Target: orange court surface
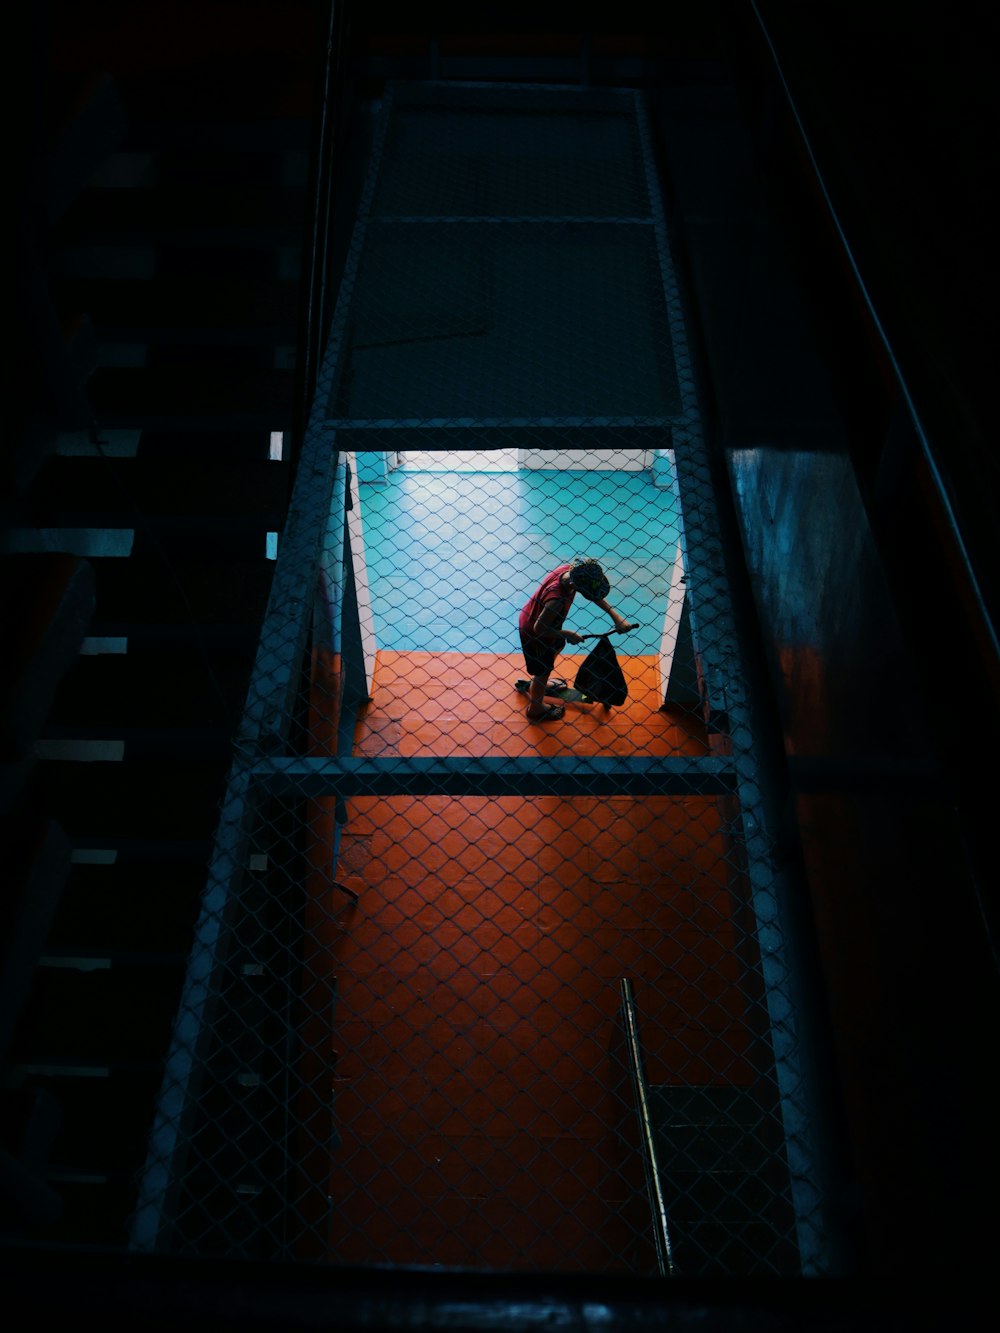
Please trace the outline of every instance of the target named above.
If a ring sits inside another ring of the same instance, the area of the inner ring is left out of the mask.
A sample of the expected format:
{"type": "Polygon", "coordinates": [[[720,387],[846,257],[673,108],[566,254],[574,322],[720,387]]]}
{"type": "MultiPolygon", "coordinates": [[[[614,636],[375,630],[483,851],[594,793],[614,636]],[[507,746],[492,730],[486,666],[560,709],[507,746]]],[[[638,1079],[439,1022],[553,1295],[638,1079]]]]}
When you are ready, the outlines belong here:
{"type": "MultiPolygon", "coordinates": [[[[338,1145],[330,1156],[330,1254],[336,1261],[625,1271],[638,1222],[634,1168],[620,1141],[627,1101],[616,1034],[620,977],[633,980],[650,1084],[750,1085],[760,1020],[747,978],[754,967],[745,885],[727,832],[732,813],[726,798],[693,795],[642,797],[365,796],[349,799],[332,877],[360,894],[349,906],[318,869],[312,875],[312,894],[322,897],[338,998],[330,1070],[338,1145]]],[[[379,652],[371,702],[359,711],[354,755],[706,755],[710,745],[699,719],[657,711],[661,698],[656,658],[622,658],[630,695],[622,708],[568,704],[560,722],[531,723],[513,683],[525,669],[519,655],[379,652]]],[[[313,801],[314,866],[329,862],[333,800],[313,801]]],[[[581,658],[560,658],[558,672],[570,681],[581,658]]]]}

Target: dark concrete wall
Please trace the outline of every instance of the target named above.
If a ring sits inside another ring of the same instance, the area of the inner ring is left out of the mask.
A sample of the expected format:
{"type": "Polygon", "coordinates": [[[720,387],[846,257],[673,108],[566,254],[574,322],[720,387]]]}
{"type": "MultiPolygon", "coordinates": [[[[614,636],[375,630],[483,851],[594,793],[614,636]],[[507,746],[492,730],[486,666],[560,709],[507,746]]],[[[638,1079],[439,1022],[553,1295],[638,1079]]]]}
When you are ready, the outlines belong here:
{"type": "Polygon", "coordinates": [[[950,557],[938,532],[904,507],[921,490],[913,451],[900,471],[887,440],[898,417],[898,385],[856,284],[777,81],[767,75],[765,61],[728,33],[715,61],[667,68],[653,97],[676,252],[686,279],[700,355],[708,434],[733,501],[736,593],[741,591],[781,757],[773,772],[775,806],[784,811],[788,858],[801,869],[801,924],[816,973],[813,989],[831,1038],[831,1067],[843,1133],[841,1157],[831,1167],[841,1220],[853,1234],[859,1267],[879,1272],[916,1272],[931,1234],[958,1266],[975,1264],[981,1243],[977,1221],[995,1180],[983,1054],[996,1013],[995,972],[956,777],[955,692],[964,686],[942,601],[957,594],[941,582],[950,557]]]}

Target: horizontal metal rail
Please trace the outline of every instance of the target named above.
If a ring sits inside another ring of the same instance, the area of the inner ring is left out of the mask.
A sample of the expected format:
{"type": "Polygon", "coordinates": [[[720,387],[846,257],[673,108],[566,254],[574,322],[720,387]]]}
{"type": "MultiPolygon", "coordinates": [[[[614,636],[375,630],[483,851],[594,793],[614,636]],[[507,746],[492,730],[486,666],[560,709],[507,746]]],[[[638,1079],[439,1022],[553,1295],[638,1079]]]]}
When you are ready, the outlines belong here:
{"type": "Polygon", "coordinates": [[[635,226],[652,226],[654,221],[651,216],[635,215],[575,215],[571,214],[527,215],[477,215],[473,214],[451,215],[415,215],[375,214],[372,220],[379,224],[419,225],[440,223],[469,225],[492,224],[514,224],[547,225],[580,224],[601,226],[612,225],[635,226]]]}
{"type": "Polygon", "coordinates": [[[560,756],[498,757],[294,757],[276,756],[257,760],[249,772],[255,789],[274,795],[293,793],[299,797],[378,795],[529,796],[722,796],[734,793],[738,784],[729,759],[722,757],[648,757],[644,758],[560,756]]]}
{"type": "MultiPolygon", "coordinates": [[[[424,429],[434,431],[445,429],[474,429],[478,431],[501,429],[540,429],[567,430],[596,429],[604,431],[632,428],[655,430],[666,430],[675,425],[678,418],[669,416],[578,416],[574,417],[492,417],[392,418],[344,418],[330,417],[324,424],[333,430],[371,430],[424,429]]],[[[548,443],[532,440],[532,447],[559,451],[567,448],[565,441],[548,443]]]]}

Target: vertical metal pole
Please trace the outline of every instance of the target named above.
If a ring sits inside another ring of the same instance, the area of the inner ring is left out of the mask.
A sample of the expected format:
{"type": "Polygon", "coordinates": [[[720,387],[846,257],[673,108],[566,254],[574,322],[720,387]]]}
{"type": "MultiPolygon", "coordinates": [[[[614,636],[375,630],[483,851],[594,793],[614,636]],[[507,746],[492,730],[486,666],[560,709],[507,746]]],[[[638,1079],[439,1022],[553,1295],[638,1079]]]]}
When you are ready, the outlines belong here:
{"type": "Polygon", "coordinates": [[[707,458],[694,366],[687,338],[683,297],[671,255],[644,99],[636,92],[634,102],[663,290],[682,395],[682,413],[672,428],[692,626],[701,655],[709,704],[726,715],[732,743],[739,813],[737,832],[745,851],[784,1137],[801,1270],[808,1276],[828,1271],[830,1250],[823,1211],[811,1089],[807,1084],[795,1002],[796,988],[791,962],[793,950],[781,902],[788,888],[773,856],[773,841],[767,829],[755,739],[739,642],[732,614],[724,553],[714,523],[718,505],[713,482],[705,475],[707,458]],[[697,617],[698,604],[711,605],[715,613],[702,630],[697,617]]]}
{"type": "Polygon", "coordinates": [[[665,1197],[663,1188],[648,1096],[637,1017],[631,981],[624,977],[620,982],[622,1009],[636,1111],[638,1117],[659,1271],[661,1276],[674,1276],[675,1270],[665,1197]]]}

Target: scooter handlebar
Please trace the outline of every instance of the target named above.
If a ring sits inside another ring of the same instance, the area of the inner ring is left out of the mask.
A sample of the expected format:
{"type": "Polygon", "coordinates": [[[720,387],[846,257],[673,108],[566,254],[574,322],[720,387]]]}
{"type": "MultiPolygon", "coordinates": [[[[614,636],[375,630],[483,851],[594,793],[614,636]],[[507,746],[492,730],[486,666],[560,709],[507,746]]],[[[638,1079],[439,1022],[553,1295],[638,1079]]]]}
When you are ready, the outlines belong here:
{"type": "Polygon", "coordinates": [[[625,633],[635,629],[641,628],[641,623],[634,622],[629,625],[628,631],[616,628],[608,631],[585,634],[579,636],[580,641],[603,637],[616,633],[625,633]]]}

